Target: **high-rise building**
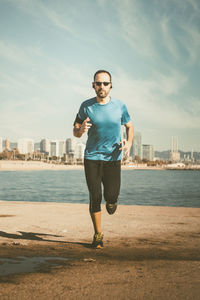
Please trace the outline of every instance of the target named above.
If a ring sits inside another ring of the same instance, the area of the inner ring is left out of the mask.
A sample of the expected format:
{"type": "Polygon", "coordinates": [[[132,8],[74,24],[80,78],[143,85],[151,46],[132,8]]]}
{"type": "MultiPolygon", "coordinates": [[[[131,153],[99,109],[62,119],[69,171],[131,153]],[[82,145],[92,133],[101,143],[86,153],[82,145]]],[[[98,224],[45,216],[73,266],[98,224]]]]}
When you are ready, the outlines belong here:
{"type": "Polygon", "coordinates": [[[9,152],[10,148],[10,142],[7,138],[5,141],[5,150],[8,150],[9,152]]]}
{"type": "Polygon", "coordinates": [[[142,146],[142,158],[145,159],[150,160],[148,161],[153,161],[154,157],[154,149],[152,145],[148,145],[144,144],[142,146]]]}
{"type": "Polygon", "coordinates": [[[136,156],[140,157],[141,160],[142,158],[142,140],[141,133],[137,131],[135,131],[134,135],[133,144],[131,148],[130,155],[133,159],[134,160],[136,156]]]}
{"type": "Polygon", "coordinates": [[[77,143],[75,149],[74,155],[75,159],[83,160],[84,158],[84,153],[86,145],[82,143],[77,143]]]}
{"type": "Polygon", "coordinates": [[[75,148],[77,143],[75,139],[69,138],[66,140],[66,152],[67,154],[71,154],[75,153],[75,148]]]}
{"type": "Polygon", "coordinates": [[[176,162],[180,161],[180,152],[178,150],[178,137],[172,136],[171,141],[171,161],[176,162]]]}
{"type": "Polygon", "coordinates": [[[1,137],[0,138],[0,154],[3,150],[3,141],[1,137]]]}
{"type": "Polygon", "coordinates": [[[17,147],[20,154],[30,154],[34,152],[34,141],[31,139],[25,138],[20,139],[18,141],[18,145],[17,147]]]}
{"type": "Polygon", "coordinates": [[[66,141],[62,140],[59,140],[59,151],[58,149],[59,153],[59,156],[62,157],[63,157],[63,156],[66,152],[66,141]]]}
{"type": "Polygon", "coordinates": [[[40,143],[40,152],[42,153],[46,153],[48,155],[50,154],[50,150],[51,142],[49,139],[42,139],[40,143]]]}
{"type": "Polygon", "coordinates": [[[59,144],[58,140],[53,140],[55,141],[51,141],[50,146],[50,155],[51,157],[54,156],[58,157],[59,155],[59,144]]]}

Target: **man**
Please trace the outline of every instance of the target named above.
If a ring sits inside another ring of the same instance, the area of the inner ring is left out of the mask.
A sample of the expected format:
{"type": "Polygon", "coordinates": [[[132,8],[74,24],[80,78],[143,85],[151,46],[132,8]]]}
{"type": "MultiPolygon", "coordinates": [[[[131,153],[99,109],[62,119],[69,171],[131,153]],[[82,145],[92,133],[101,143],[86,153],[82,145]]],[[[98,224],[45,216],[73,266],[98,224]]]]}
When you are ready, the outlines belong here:
{"type": "Polygon", "coordinates": [[[103,235],[101,231],[101,209],[102,191],[101,184],[103,184],[104,190],[104,198],[106,202],[106,208],[109,214],[113,214],[117,207],[117,202],[120,190],[121,164],[122,149],[124,149],[125,156],[128,158],[132,144],[133,136],[133,127],[126,106],[122,102],[111,97],[109,95],[112,85],[111,75],[108,71],[100,70],[94,74],[94,81],[92,84],[97,96],[83,102],[75,119],[73,132],[75,137],[80,137],[86,132],[88,133],[88,137],[85,150],[84,161],[85,174],[90,197],[90,204],[89,209],[94,228],[94,235],[92,245],[95,248],[103,248],[103,235]],[[126,126],[127,140],[121,141],[121,125],[126,126]]]}

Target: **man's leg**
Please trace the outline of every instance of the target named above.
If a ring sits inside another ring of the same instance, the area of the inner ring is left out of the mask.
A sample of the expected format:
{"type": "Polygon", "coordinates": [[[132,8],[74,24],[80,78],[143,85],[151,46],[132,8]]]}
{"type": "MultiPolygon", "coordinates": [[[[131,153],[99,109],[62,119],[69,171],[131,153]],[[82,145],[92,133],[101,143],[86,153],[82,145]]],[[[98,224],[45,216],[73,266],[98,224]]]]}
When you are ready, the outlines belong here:
{"type": "Polygon", "coordinates": [[[95,235],[97,233],[101,233],[101,211],[97,212],[90,212],[91,218],[93,223],[95,235]]]}
{"type": "Polygon", "coordinates": [[[94,235],[93,242],[93,246],[97,248],[101,248],[103,245],[103,236],[101,232],[101,207],[102,193],[101,189],[102,169],[102,163],[99,161],[85,160],[84,163],[86,180],[88,188],[90,195],[90,204],[89,209],[91,217],[93,224],[95,234],[94,235]]]}
{"type": "Polygon", "coordinates": [[[106,208],[109,214],[113,214],[116,211],[118,198],[119,196],[121,181],[121,161],[113,161],[109,162],[104,162],[103,173],[104,196],[104,198],[106,202],[106,208]]]}

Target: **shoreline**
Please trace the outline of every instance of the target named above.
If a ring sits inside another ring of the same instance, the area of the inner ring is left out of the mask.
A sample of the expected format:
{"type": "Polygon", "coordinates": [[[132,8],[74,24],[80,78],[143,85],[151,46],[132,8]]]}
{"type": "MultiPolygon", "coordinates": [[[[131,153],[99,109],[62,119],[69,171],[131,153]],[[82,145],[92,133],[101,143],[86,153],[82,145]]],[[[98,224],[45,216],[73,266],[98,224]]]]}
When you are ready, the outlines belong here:
{"type": "MultiPolygon", "coordinates": [[[[6,161],[0,161],[0,171],[32,171],[53,170],[84,170],[84,166],[82,165],[65,165],[49,163],[37,161],[15,161],[10,160],[6,161]]],[[[121,168],[123,170],[164,170],[164,168],[160,167],[156,167],[138,166],[122,165],[121,168]]]]}
{"type": "Polygon", "coordinates": [[[14,274],[0,276],[0,299],[51,299],[121,299],[155,300],[178,299],[182,300],[191,299],[198,299],[200,288],[199,282],[200,274],[200,255],[199,251],[200,243],[200,208],[133,206],[120,205],[113,216],[108,215],[104,205],[102,205],[102,228],[104,235],[104,248],[100,250],[92,249],[90,245],[93,235],[93,231],[87,204],[14,202],[0,201],[0,207],[1,211],[0,216],[1,223],[0,236],[0,271],[4,261],[12,258],[12,266],[14,261],[16,270],[14,274]],[[50,260],[40,265],[33,271],[20,273],[17,269],[17,263],[23,260],[22,256],[27,259],[44,257],[54,259],[56,266],[50,260]],[[67,261],[57,261],[63,258],[67,261]]]}
{"type": "MultiPolygon", "coordinates": [[[[49,163],[38,161],[25,161],[1,160],[0,163],[0,171],[32,171],[53,170],[84,170],[84,166],[82,165],[63,165],[59,164],[49,163]]],[[[121,168],[123,170],[156,170],[154,171],[177,170],[183,171],[192,170],[200,170],[200,165],[189,167],[182,168],[178,167],[178,168],[162,166],[153,166],[137,165],[133,165],[129,164],[131,165],[122,165],[121,168]]]]}

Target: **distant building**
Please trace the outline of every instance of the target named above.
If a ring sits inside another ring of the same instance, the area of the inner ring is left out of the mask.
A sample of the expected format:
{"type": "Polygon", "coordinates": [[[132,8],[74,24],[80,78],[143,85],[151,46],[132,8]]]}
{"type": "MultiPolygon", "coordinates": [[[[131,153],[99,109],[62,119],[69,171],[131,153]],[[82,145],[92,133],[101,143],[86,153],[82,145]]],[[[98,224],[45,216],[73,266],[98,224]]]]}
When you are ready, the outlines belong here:
{"type": "Polygon", "coordinates": [[[172,162],[176,162],[180,161],[180,152],[178,150],[178,137],[172,136],[171,143],[171,154],[170,158],[172,162]]]}
{"type": "Polygon", "coordinates": [[[10,148],[10,142],[7,138],[5,141],[5,150],[8,150],[9,152],[10,148]]]}
{"type": "Polygon", "coordinates": [[[42,139],[40,143],[40,152],[42,153],[46,153],[48,156],[50,153],[51,142],[50,139],[42,139]]]}
{"type": "Polygon", "coordinates": [[[58,149],[59,155],[60,157],[64,157],[63,156],[66,152],[66,141],[62,140],[59,140],[58,144],[59,142],[59,151],[58,149]]]}
{"type": "Polygon", "coordinates": [[[82,143],[77,143],[75,147],[75,150],[74,155],[75,159],[82,160],[84,159],[84,153],[86,145],[82,143]]]}
{"type": "Polygon", "coordinates": [[[3,150],[3,141],[1,137],[0,138],[0,154],[3,150]]]}
{"type": "Polygon", "coordinates": [[[135,131],[134,136],[132,148],[131,147],[130,155],[133,159],[134,160],[136,156],[139,156],[142,160],[142,140],[141,133],[137,131],[135,131]]]}
{"type": "Polygon", "coordinates": [[[18,145],[17,147],[20,154],[30,154],[34,152],[34,141],[32,139],[24,138],[23,139],[19,139],[18,141],[18,145]]]}
{"type": "Polygon", "coordinates": [[[53,140],[55,141],[51,141],[50,146],[50,155],[51,157],[55,156],[58,157],[59,155],[59,144],[58,140],[53,140]]]}
{"type": "Polygon", "coordinates": [[[74,154],[75,152],[76,145],[77,143],[75,139],[69,138],[66,140],[66,153],[69,154],[74,154]]]}
{"type": "Polygon", "coordinates": [[[154,149],[152,145],[148,145],[144,144],[142,146],[142,159],[146,159],[150,161],[153,161],[154,159],[154,149]]]}

